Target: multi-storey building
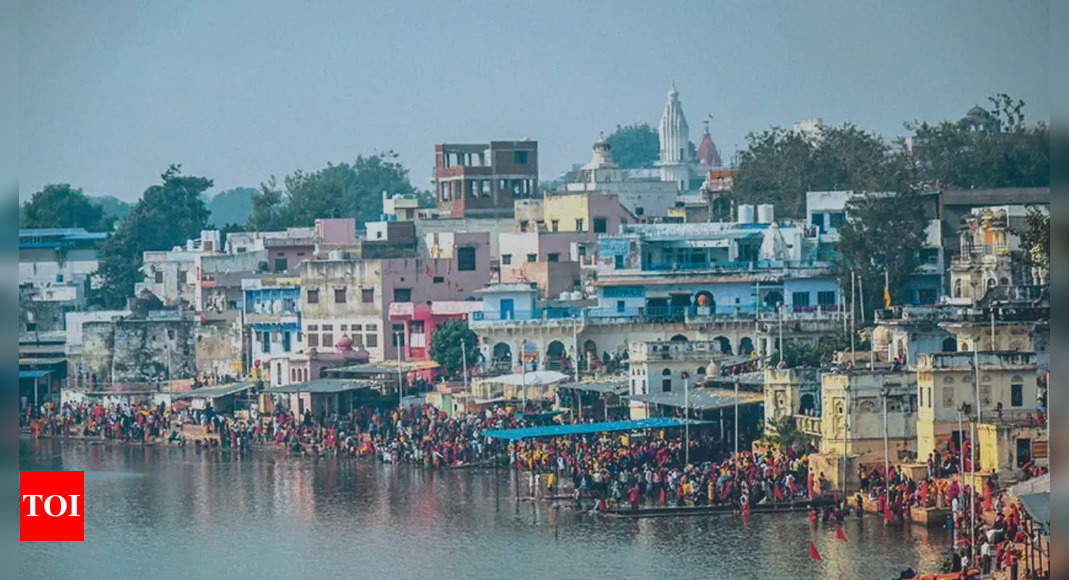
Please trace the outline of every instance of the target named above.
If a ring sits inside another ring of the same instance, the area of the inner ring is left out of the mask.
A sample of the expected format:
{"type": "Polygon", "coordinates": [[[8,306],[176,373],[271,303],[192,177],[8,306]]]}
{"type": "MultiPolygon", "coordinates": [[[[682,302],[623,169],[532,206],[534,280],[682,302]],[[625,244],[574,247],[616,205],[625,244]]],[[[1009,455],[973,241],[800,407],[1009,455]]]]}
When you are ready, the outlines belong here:
{"type": "Polygon", "coordinates": [[[91,233],[81,228],[50,228],[46,229],[23,229],[19,231],[19,273],[20,333],[63,331],[66,313],[86,308],[89,291],[96,286],[94,279],[99,263],[99,246],[106,237],[106,233],[91,233]]]}
{"type": "Polygon", "coordinates": [[[1000,472],[1000,478],[1009,479],[1014,471],[1030,459],[1045,460],[1047,436],[1041,420],[1046,398],[1046,378],[1038,372],[1034,353],[1026,352],[983,351],[975,352],[939,353],[920,355],[917,365],[917,457],[923,462],[935,449],[944,452],[952,445],[959,450],[963,439],[970,437],[971,424],[978,422],[978,453],[981,470],[1000,472]]]}
{"type": "Polygon", "coordinates": [[[494,141],[484,144],[439,144],[435,146],[435,163],[432,180],[439,210],[453,217],[511,214],[514,200],[536,196],[538,189],[538,149],[536,140],[494,141]]]}

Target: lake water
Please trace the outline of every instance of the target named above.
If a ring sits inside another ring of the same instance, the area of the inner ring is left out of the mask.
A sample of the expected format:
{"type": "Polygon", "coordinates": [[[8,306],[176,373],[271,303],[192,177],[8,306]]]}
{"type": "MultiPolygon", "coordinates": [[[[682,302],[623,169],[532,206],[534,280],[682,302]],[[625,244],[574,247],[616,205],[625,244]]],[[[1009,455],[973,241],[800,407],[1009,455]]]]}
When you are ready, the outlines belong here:
{"type": "Polygon", "coordinates": [[[352,460],[292,458],[274,452],[256,452],[244,457],[226,451],[134,446],[20,439],[20,468],[85,470],[85,541],[80,543],[19,543],[19,578],[117,578],[138,577],[195,578],[293,577],[420,578],[764,578],[893,578],[905,567],[935,571],[948,540],[943,532],[899,525],[885,527],[877,517],[851,518],[844,527],[848,542],[837,540],[833,526],[811,526],[804,514],[753,514],[747,522],[731,515],[678,518],[626,519],[550,510],[548,503],[513,502],[513,477],[508,471],[478,470],[427,471],[414,467],[352,460]],[[812,539],[824,560],[809,560],[808,543],[812,539]]]}

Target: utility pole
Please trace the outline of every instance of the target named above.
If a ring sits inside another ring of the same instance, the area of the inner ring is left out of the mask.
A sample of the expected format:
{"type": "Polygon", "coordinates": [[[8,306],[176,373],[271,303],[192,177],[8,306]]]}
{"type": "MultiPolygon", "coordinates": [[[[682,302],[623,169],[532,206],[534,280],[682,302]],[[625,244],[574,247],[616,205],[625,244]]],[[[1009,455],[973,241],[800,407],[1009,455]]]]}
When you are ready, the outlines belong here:
{"type": "Polygon", "coordinates": [[[523,339],[521,347],[521,380],[522,402],[522,411],[526,412],[527,401],[526,384],[526,348],[527,340],[523,339]]]}
{"type": "Polygon", "coordinates": [[[975,375],[974,379],[975,387],[976,409],[976,417],[973,423],[971,453],[972,472],[973,478],[972,493],[970,497],[970,507],[972,518],[971,541],[970,550],[975,552],[976,512],[974,504],[978,488],[978,464],[977,466],[978,441],[976,437],[979,423],[982,419],[982,411],[980,395],[980,374],[978,345],[974,341],[974,369],[975,375]]]}
{"type": "Polygon", "coordinates": [[[851,270],[851,283],[850,306],[850,311],[849,315],[850,321],[850,349],[851,355],[850,366],[853,366],[855,346],[855,328],[854,311],[856,306],[855,291],[855,274],[853,270],[851,270]]]}
{"type": "Polygon", "coordinates": [[[462,355],[462,368],[465,387],[465,391],[469,391],[468,378],[468,372],[466,358],[466,340],[462,337],[460,341],[461,345],[462,355]]]}
{"type": "Polygon", "coordinates": [[[990,350],[994,351],[998,350],[996,346],[995,335],[996,334],[995,327],[995,311],[992,306],[990,313],[990,350]]]}

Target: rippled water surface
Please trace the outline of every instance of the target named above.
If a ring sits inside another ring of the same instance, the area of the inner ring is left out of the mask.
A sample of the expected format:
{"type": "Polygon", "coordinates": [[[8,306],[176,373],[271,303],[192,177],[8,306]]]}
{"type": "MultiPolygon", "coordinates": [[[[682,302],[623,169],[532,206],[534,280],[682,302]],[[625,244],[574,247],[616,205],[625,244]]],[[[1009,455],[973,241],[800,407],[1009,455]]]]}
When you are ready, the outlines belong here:
{"type": "Polygon", "coordinates": [[[875,516],[846,522],[847,543],[836,539],[833,526],[811,526],[804,514],[754,514],[747,522],[730,515],[668,519],[633,519],[600,517],[563,510],[557,515],[547,505],[512,501],[513,483],[508,471],[479,470],[427,471],[414,467],[349,460],[290,458],[281,453],[257,452],[243,458],[229,452],[24,439],[20,441],[20,468],[86,470],[85,541],[81,543],[19,543],[19,578],[105,578],[159,577],[176,578],[314,577],[403,578],[773,578],[894,578],[903,567],[934,570],[947,540],[943,532],[883,525],[875,516]],[[824,558],[820,562],[808,559],[808,543],[812,539],[824,558]]]}

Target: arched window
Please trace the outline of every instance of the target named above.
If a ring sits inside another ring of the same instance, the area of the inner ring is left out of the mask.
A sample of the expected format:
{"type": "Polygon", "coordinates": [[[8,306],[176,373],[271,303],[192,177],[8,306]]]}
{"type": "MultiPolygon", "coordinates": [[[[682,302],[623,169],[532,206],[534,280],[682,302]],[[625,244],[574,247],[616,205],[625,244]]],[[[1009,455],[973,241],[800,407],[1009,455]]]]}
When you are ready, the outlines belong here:
{"type": "Polygon", "coordinates": [[[662,392],[671,392],[672,388],[671,369],[665,368],[662,372],[662,392]]]}

